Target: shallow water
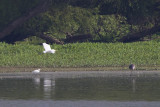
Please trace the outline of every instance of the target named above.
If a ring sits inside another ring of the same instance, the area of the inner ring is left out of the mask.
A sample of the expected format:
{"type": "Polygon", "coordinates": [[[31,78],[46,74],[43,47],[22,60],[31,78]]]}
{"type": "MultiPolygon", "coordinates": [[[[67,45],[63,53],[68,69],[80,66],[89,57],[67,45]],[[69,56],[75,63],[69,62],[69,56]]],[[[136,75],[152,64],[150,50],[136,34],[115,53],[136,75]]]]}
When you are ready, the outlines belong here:
{"type": "Polygon", "coordinates": [[[59,107],[152,107],[160,107],[160,72],[154,71],[138,71],[134,72],[126,71],[113,71],[109,72],[109,71],[105,72],[105,71],[100,72],[100,71],[85,72],[44,72],[37,74],[28,73],[24,72],[20,73],[0,73],[0,105],[3,107],[52,107],[50,106],[59,107]]]}

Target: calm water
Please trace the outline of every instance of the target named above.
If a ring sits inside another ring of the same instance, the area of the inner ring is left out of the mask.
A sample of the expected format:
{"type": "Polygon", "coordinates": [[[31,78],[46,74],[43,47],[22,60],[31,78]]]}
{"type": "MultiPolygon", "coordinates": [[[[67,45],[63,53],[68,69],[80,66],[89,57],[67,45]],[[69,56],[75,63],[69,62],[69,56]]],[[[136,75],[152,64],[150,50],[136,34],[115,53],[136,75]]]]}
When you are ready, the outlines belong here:
{"type": "Polygon", "coordinates": [[[154,72],[147,71],[143,72],[141,71],[133,72],[127,71],[123,72],[119,71],[106,72],[55,72],[51,73],[47,72],[38,74],[26,73],[6,73],[0,74],[0,107],[160,107],[160,72],[152,71],[154,72]]]}

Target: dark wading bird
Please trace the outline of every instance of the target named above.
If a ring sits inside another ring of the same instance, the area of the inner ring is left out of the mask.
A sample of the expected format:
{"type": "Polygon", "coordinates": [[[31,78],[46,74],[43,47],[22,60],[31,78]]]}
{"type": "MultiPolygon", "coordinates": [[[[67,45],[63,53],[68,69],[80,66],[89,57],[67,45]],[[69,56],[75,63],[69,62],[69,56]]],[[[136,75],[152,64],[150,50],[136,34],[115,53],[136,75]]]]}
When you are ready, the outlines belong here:
{"type": "Polygon", "coordinates": [[[130,70],[134,70],[135,69],[135,65],[134,64],[131,64],[130,66],[129,64],[129,68],[130,70]]]}

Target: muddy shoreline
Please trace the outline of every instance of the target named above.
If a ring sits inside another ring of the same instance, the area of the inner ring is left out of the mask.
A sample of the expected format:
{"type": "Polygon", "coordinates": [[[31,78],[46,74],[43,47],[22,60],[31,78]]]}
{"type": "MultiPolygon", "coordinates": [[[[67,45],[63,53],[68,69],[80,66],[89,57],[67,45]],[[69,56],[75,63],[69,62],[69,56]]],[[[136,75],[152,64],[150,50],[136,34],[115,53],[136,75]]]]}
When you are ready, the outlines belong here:
{"type": "MultiPolygon", "coordinates": [[[[41,72],[51,72],[66,71],[129,71],[128,67],[124,66],[122,67],[73,67],[59,68],[43,67],[0,67],[0,73],[11,72],[31,72],[36,69],[41,69],[41,72]]],[[[136,68],[136,72],[137,70],[144,71],[152,71],[152,70],[156,71],[160,71],[160,67],[154,66],[146,66],[148,67],[142,66],[140,66],[136,68]]]]}

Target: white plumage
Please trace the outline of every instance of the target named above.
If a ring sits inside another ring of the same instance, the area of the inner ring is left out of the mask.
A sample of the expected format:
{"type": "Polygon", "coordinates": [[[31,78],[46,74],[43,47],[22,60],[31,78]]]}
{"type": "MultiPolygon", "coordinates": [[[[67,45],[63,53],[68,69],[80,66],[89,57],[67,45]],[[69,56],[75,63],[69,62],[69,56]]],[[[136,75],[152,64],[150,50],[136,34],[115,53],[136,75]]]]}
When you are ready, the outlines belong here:
{"type": "Polygon", "coordinates": [[[39,69],[32,71],[32,73],[39,73],[40,71],[40,69],[39,69]]]}
{"type": "Polygon", "coordinates": [[[43,48],[44,46],[45,51],[42,52],[45,53],[50,53],[54,54],[56,50],[52,49],[51,48],[49,44],[45,43],[43,43],[43,48]]]}

